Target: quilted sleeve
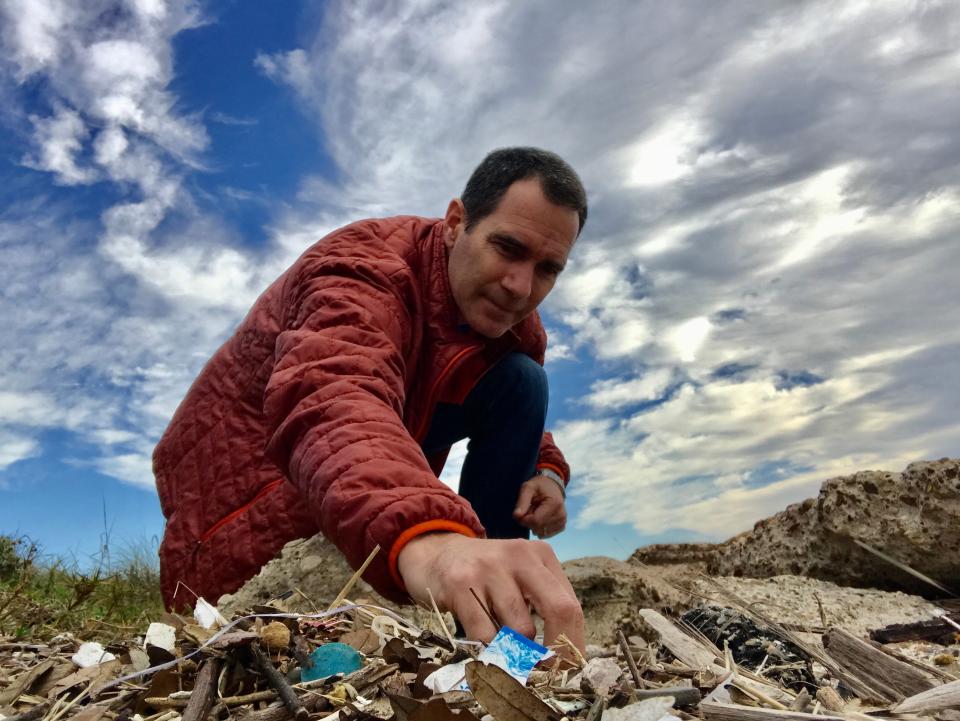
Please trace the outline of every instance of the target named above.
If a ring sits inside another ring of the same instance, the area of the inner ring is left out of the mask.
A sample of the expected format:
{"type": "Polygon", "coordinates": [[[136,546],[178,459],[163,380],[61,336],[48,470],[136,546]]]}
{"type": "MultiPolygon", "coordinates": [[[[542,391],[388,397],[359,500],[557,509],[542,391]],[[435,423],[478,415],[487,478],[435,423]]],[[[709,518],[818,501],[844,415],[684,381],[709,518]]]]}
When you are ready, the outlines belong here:
{"type": "Polygon", "coordinates": [[[291,310],[286,328],[277,337],[273,369],[264,396],[264,412],[269,426],[268,455],[299,490],[309,510],[318,517],[323,534],[339,548],[356,569],[377,544],[382,548],[364,576],[385,597],[403,601],[405,596],[389,569],[388,556],[398,539],[412,527],[433,523],[470,535],[483,535],[483,529],[468,503],[436,479],[420,449],[403,424],[405,360],[404,351],[411,339],[410,297],[404,297],[410,284],[410,270],[398,261],[393,266],[379,258],[362,256],[367,252],[359,242],[358,257],[345,257],[334,246],[312,261],[307,259],[290,278],[283,294],[291,310]]]}
{"type": "Polygon", "coordinates": [[[570,469],[562,453],[555,443],[551,433],[545,432],[541,441],[540,451],[537,463],[537,469],[546,468],[552,470],[562,477],[568,486],[570,481],[570,469]]]}

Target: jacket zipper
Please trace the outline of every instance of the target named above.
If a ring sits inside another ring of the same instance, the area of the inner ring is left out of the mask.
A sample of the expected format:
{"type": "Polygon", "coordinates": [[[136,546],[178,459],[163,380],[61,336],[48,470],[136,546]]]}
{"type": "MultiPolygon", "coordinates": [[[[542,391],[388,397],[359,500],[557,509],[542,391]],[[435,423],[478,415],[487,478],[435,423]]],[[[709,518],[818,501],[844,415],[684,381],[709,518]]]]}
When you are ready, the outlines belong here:
{"type": "Polygon", "coordinates": [[[196,543],[198,546],[208,540],[222,527],[236,518],[247,510],[264,496],[272,491],[284,481],[283,477],[272,481],[262,488],[252,499],[242,506],[233,511],[218,521],[200,536],[196,543]]]}
{"type": "Polygon", "coordinates": [[[458,365],[469,355],[481,350],[483,346],[469,346],[456,354],[438,376],[431,387],[428,396],[427,403],[423,417],[417,431],[414,435],[414,439],[418,444],[423,441],[429,428],[429,423],[432,416],[432,410],[436,404],[440,387],[457,365],[458,365]]]}

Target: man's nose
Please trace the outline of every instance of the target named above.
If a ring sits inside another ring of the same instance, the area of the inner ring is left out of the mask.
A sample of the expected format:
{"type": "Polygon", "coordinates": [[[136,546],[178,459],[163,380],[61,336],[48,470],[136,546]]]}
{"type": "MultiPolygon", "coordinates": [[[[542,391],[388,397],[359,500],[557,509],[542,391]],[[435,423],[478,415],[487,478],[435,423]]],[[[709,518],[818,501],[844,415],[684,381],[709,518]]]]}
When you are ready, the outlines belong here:
{"type": "Polygon", "coordinates": [[[518,263],[512,265],[502,278],[501,285],[513,296],[519,298],[526,298],[530,296],[532,291],[533,275],[533,269],[531,265],[518,263]]]}

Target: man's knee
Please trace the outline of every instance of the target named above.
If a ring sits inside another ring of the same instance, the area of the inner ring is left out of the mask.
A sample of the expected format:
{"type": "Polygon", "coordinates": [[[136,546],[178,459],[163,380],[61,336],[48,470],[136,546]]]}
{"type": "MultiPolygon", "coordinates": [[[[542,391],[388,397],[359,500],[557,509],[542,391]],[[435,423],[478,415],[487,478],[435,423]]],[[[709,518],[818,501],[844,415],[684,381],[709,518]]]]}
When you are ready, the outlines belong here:
{"type": "Polygon", "coordinates": [[[546,373],[542,366],[525,354],[515,352],[509,354],[500,360],[488,373],[490,381],[498,386],[498,391],[504,391],[509,395],[519,399],[523,399],[526,404],[534,406],[546,406],[548,397],[548,385],[546,373]]]}

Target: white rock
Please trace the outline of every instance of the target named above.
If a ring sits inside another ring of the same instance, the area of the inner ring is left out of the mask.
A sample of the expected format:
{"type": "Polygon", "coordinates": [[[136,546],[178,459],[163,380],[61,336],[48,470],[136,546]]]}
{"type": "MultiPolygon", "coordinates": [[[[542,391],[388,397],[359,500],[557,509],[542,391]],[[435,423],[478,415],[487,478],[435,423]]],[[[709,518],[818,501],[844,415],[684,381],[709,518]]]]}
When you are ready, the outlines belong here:
{"type": "Polygon", "coordinates": [[[607,657],[591,659],[584,667],[581,673],[587,684],[599,694],[606,694],[609,689],[616,684],[622,674],[622,670],[614,659],[607,657]]]}
{"type": "Polygon", "coordinates": [[[225,626],[229,623],[218,610],[217,608],[201,597],[198,597],[193,614],[199,625],[206,629],[210,629],[216,626],[220,627],[225,626]]]}
{"type": "Polygon", "coordinates": [[[82,668],[86,668],[110,661],[116,658],[112,653],[107,652],[101,644],[97,642],[86,642],[80,645],[77,651],[71,658],[72,662],[82,668]]]}
{"type": "Polygon", "coordinates": [[[154,622],[149,625],[145,638],[143,646],[145,650],[149,644],[174,653],[176,640],[176,632],[175,628],[167,624],[159,622],[154,622]]]}

